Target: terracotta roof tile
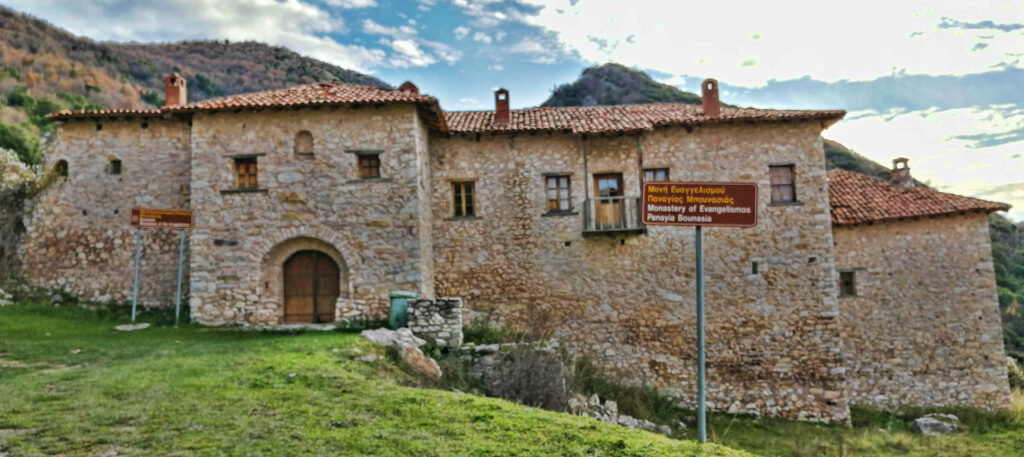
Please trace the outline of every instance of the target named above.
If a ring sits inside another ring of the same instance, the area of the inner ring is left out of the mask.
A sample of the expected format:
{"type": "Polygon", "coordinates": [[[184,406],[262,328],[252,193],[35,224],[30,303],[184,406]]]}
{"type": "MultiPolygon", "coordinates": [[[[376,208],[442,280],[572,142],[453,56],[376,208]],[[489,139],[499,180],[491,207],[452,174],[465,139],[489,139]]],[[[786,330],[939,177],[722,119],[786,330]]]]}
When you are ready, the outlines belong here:
{"type": "Polygon", "coordinates": [[[595,133],[650,130],[660,126],[683,125],[694,125],[735,122],[763,122],[793,120],[812,120],[837,121],[845,115],[845,111],[782,110],[722,107],[720,116],[712,118],[704,116],[701,106],[672,103],[656,103],[640,105],[541,108],[533,108],[510,111],[510,122],[506,124],[494,124],[495,111],[466,111],[445,113],[451,133],[471,133],[552,130],[566,130],[575,133],[595,133]]]}
{"type": "Polygon", "coordinates": [[[1011,205],[941,192],[924,187],[904,188],[894,186],[887,182],[859,173],[842,170],[833,170],[828,172],[829,193],[832,221],[833,225],[849,225],[869,222],[928,216],[933,216],[972,211],[980,211],[991,212],[1009,209],[1011,205]]]}
{"type": "Polygon", "coordinates": [[[285,107],[358,103],[420,103],[437,104],[436,98],[409,91],[389,90],[371,86],[352,85],[334,82],[325,82],[302,85],[283,89],[241,94],[206,100],[190,104],[162,108],[168,112],[188,112],[223,109],[285,107]]]}
{"type": "Polygon", "coordinates": [[[80,110],[76,111],[66,110],[56,112],[47,116],[52,119],[60,119],[84,117],[106,117],[129,116],[150,116],[159,115],[163,112],[157,109],[110,109],[106,110],[80,110]]]}
{"type": "Polygon", "coordinates": [[[828,122],[837,121],[845,115],[843,111],[778,110],[722,107],[720,116],[711,118],[704,116],[700,106],[681,104],[660,104],[581,107],[535,108],[511,111],[511,122],[504,124],[494,124],[494,111],[442,112],[435,98],[412,91],[382,89],[375,87],[328,82],[309,84],[283,89],[235,95],[178,106],[165,107],[159,110],[118,110],[59,112],[51,115],[51,119],[129,115],[152,115],[166,113],[188,113],[205,111],[256,108],[274,108],[361,103],[416,103],[428,116],[428,120],[436,130],[459,133],[500,132],[548,130],[564,130],[576,133],[598,133],[649,130],[661,126],[739,122],[764,122],[794,120],[820,120],[828,122]]]}

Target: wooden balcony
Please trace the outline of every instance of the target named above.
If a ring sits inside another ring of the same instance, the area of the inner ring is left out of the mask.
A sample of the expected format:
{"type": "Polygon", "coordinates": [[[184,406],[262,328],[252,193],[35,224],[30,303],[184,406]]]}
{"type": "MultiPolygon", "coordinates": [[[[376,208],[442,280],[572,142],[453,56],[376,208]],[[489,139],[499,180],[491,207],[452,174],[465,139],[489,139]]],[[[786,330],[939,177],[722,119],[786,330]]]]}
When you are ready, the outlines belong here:
{"type": "Polygon", "coordinates": [[[640,197],[604,197],[587,199],[584,206],[583,229],[583,234],[594,234],[638,233],[646,231],[646,227],[641,221],[640,197]]]}

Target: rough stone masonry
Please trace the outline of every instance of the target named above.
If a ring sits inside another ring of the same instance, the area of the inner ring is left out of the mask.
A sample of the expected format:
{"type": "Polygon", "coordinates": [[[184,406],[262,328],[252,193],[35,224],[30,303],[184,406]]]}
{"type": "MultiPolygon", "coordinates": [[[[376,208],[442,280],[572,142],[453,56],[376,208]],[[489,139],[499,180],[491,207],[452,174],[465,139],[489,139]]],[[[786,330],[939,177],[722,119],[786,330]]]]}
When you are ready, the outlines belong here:
{"type": "MultiPolygon", "coordinates": [[[[636,202],[644,179],[754,182],[759,186],[758,226],[748,229],[706,229],[709,406],[719,410],[830,422],[847,421],[850,402],[956,404],[1003,407],[1006,372],[969,364],[995,356],[997,333],[991,274],[911,286],[915,300],[968,294],[970,307],[942,300],[943,349],[928,350],[927,327],[938,313],[916,313],[907,302],[863,301],[845,308],[838,297],[837,251],[847,264],[870,269],[887,259],[848,242],[917,243],[916,239],[884,230],[869,238],[832,229],[829,187],[820,132],[844,116],[842,111],[787,111],[719,107],[716,94],[705,94],[705,107],[676,104],[509,110],[508,91],[499,91],[495,111],[447,112],[409,83],[394,91],[326,82],[188,104],[181,76],[169,87],[178,103],[159,109],[56,113],[56,137],[47,147],[47,165],[67,174],[32,202],[23,252],[24,276],[35,284],[65,290],[91,300],[126,301],[130,292],[132,235],[127,219],[131,207],[184,208],[195,210],[196,226],[188,238],[188,302],[193,320],[208,325],[271,325],[385,317],[390,290],[413,290],[425,299],[460,296],[463,313],[558,339],[628,383],[652,385],[692,406],[695,391],[693,230],[638,225],[636,202]],[[891,371],[897,387],[876,393],[865,387],[891,371]],[[791,200],[775,201],[772,189],[789,185],[791,200]],[[790,169],[792,180],[779,184],[770,170],[790,169]],[[898,334],[905,328],[921,329],[906,338],[872,338],[882,334],[898,334]],[[956,353],[956,366],[946,369],[938,358],[956,353]],[[856,313],[858,329],[843,319],[842,312],[856,313]],[[891,312],[900,319],[859,319],[891,312]],[[867,252],[850,264],[846,252],[867,252]]],[[[142,301],[151,306],[170,306],[173,297],[176,233],[147,230],[143,255],[142,301]]],[[[956,262],[957,269],[990,271],[980,227],[956,235],[971,246],[971,261],[956,262]]],[[[412,320],[418,329],[457,346],[454,330],[417,314],[412,320]]],[[[459,306],[440,299],[429,313],[439,317],[459,306]]],[[[883,297],[895,284],[878,282],[883,297]]],[[[925,261],[932,251],[912,250],[925,261]]]]}

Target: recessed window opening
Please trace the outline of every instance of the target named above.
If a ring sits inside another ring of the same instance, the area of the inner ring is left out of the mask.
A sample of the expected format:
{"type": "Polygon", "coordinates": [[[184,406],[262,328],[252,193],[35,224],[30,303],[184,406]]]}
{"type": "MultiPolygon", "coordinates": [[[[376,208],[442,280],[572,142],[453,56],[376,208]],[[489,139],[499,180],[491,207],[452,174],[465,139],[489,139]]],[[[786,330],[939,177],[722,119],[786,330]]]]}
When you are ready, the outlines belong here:
{"type": "Polygon", "coordinates": [[[453,213],[455,217],[470,217],[475,215],[474,200],[474,182],[453,182],[453,213]]]}
{"type": "Polygon", "coordinates": [[[258,188],[257,171],[257,158],[252,157],[246,158],[235,158],[234,162],[236,178],[236,187],[240,189],[254,189],[258,188]]]}
{"type": "Polygon", "coordinates": [[[108,165],[108,173],[112,175],[120,175],[122,172],[122,164],[121,160],[117,159],[111,159],[108,165]]]}
{"type": "Polygon", "coordinates": [[[751,274],[759,274],[759,263],[755,261],[751,263],[751,274]]]}
{"type": "Polygon", "coordinates": [[[771,198],[771,203],[783,203],[796,202],[795,185],[795,174],[793,165],[777,165],[775,166],[770,166],[771,198]]]}
{"type": "Polygon", "coordinates": [[[380,163],[379,154],[362,154],[358,156],[359,177],[362,179],[367,179],[380,178],[380,163]]]}
{"type": "Polygon", "coordinates": [[[297,133],[294,140],[294,153],[297,158],[313,158],[314,140],[312,134],[306,130],[302,130],[297,133]]]}
{"type": "Polygon", "coordinates": [[[54,172],[57,176],[64,177],[68,177],[69,169],[67,160],[58,160],[54,166],[54,172]]]}
{"type": "Polygon", "coordinates": [[[653,168],[649,169],[644,169],[644,182],[662,182],[669,181],[669,168],[653,168]]]}
{"type": "Polygon", "coordinates": [[[840,297],[845,297],[856,296],[856,286],[855,271],[841,271],[839,281],[839,293],[840,297]]]}
{"type": "Polygon", "coordinates": [[[570,184],[570,176],[549,176],[545,178],[546,186],[547,211],[552,212],[567,211],[571,211],[570,184]]]}

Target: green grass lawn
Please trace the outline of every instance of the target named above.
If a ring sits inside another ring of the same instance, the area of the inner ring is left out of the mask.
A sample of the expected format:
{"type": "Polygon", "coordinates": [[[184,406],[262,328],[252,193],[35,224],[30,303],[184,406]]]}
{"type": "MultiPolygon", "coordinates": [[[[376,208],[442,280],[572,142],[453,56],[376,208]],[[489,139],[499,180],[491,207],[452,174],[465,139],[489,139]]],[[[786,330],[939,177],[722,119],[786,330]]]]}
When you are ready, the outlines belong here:
{"type": "Polygon", "coordinates": [[[122,313],[105,314],[71,307],[15,305],[0,308],[0,456],[65,455],[142,455],[153,456],[222,455],[398,455],[407,456],[454,455],[491,456],[517,455],[616,456],[745,456],[750,454],[711,444],[701,449],[691,441],[680,441],[573,416],[527,408],[515,403],[438,390],[407,387],[417,383],[384,357],[384,351],[353,334],[333,332],[290,334],[189,327],[177,329],[160,326],[126,334],[112,329],[126,320],[122,313]],[[356,358],[371,353],[381,356],[377,362],[362,362],[356,358]]]}

